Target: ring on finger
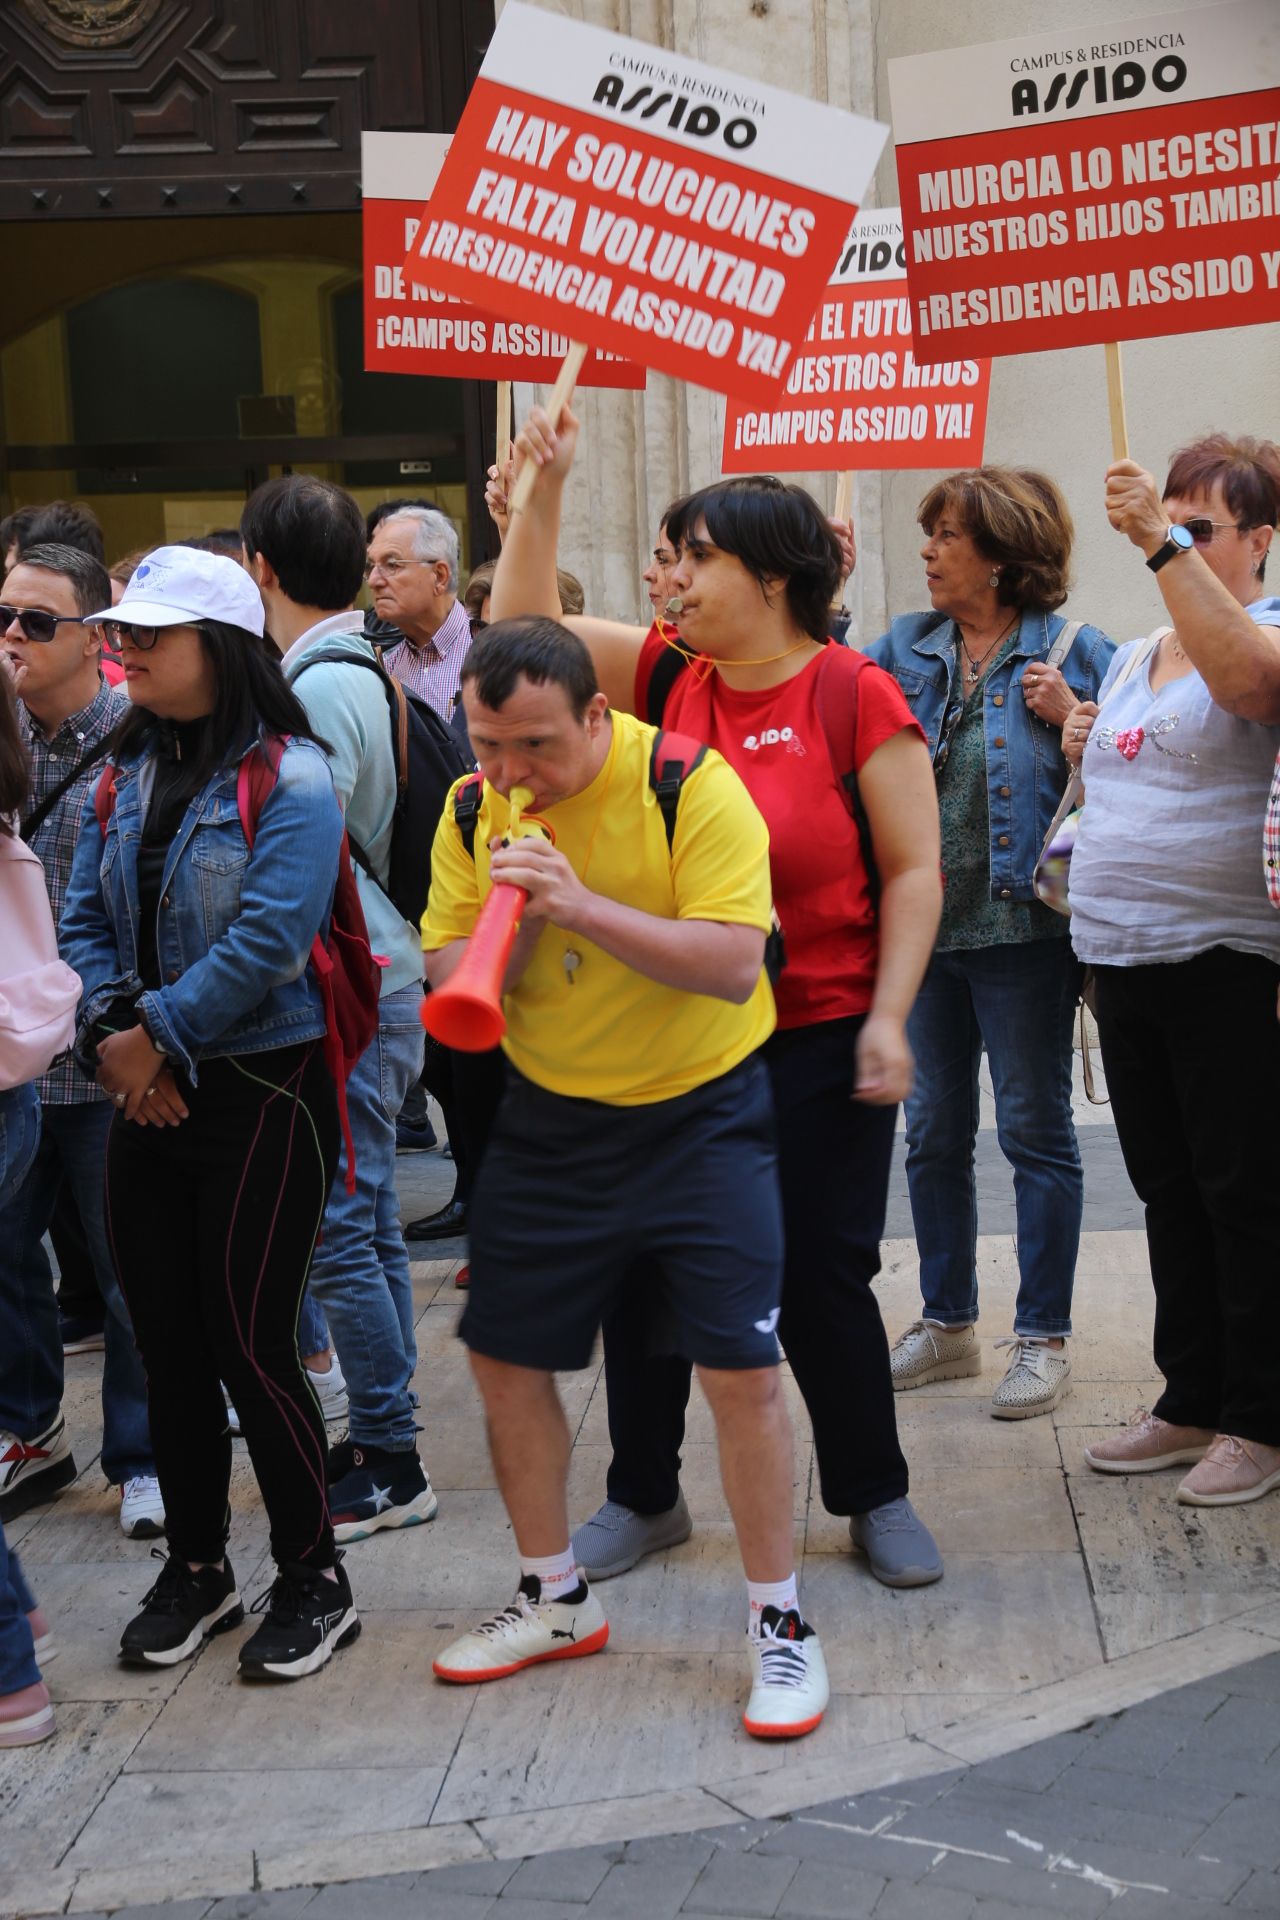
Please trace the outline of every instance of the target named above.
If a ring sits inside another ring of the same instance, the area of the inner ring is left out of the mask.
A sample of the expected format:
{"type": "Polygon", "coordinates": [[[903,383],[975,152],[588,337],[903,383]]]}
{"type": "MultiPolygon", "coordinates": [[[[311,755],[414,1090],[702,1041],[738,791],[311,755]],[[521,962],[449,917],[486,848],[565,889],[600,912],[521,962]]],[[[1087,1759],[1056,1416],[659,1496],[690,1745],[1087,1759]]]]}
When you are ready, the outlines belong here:
{"type": "Polygon", "coordinates": [[[122,1092],[117,1092],[110,1095],[118,1108],[124,1108],[127,1098],[126,1094],[122,1092]]]}
{"type": "Polygon", "coordinates": [[[155,1086],[150,1086],[146,1092],[146,1097],[150,1098],[154,1096],[156,1092],[155,1086]]]}

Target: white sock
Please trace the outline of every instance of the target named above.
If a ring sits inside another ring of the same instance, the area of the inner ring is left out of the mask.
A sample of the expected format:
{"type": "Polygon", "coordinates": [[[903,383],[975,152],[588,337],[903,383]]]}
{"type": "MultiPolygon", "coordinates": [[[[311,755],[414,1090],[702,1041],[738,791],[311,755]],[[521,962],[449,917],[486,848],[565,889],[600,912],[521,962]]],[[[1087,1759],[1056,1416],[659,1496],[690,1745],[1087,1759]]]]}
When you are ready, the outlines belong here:
{"type": "Polygon", "coordinates": [[[799,1611],[796,1577],[793,1571],[785,1580],[772,1583],[747,1581],[749,1607],[749,1631],[755,1635],[759,1632],[763,1610],[767,1607],[773,1607],[782,1613],[792,1610],[799,1611]]]}
{"type": "Polygon", "coordinates": [[[562,1553],[542,1558],[521,1555],[521,1577],[532,1575],[539,1580],[542,1597],[551,1600],[562,1600],[580,1584],[580,1574],[571,1544],[562,1553]]]}

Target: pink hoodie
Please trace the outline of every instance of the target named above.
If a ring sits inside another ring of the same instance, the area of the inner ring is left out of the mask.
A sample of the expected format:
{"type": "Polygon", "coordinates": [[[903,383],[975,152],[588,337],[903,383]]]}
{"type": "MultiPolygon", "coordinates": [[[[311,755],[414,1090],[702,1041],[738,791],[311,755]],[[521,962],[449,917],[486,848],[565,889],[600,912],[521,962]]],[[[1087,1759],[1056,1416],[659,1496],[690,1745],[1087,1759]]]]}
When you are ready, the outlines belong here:
{"type": "Polygon", "coordinates": [[[37,857],[14,832],[0,832],[0,1058],[0,1090],[12,1089],[38,1077],[73,1041],[81,989],[78,975],[58,957],[56,934],[43,869],[37,857]]]}

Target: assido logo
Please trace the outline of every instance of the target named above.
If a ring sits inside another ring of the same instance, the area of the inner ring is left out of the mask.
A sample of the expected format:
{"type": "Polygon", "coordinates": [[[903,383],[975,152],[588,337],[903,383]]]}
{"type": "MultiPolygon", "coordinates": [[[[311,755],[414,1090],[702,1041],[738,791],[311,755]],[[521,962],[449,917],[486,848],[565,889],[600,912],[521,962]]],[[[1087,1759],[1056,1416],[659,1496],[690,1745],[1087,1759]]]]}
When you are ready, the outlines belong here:
{"type": "Polygon", "coordinates": [[[1011,97],[1013,115],[1049,113],[1060,106],[1066,109],[1074,108],[1087,98],[1097,104],[1131,101],[1144,93],[1149,83],[1154,90],[1165,95],[1176,93],[1185,85],[1188,75],[1186,63],[1177,55],[1169,54],[1157,61],[1149,71],[1137,61],[1125,60],[1114,66],[1097,65],[1080,68],[1073,74],[1056,72],[1041,100],[1038,81],[1025,77],[1013,85],[1011,97]]]}
{"type": "Polygon", "coordinates": [[[593,96],[594,102],[644,121],[655,120],[660,114],[666,126],[700,138],[711,139],[718,133],[726,146],[736,152],[751,147],[757,137],[759,129],[753,120],[741,114],[725,120],[716,108],[704,102],[694,106],[688,97],[668,90],[658,91],[648,84],[641,85],[624,98],[624,83],[620,75],[607,73],[598,81],[593,96]]]}
{"type": "Polygon", "coordinates": [[[802,756],[805,752],[805,748],[790,726],[763,729],[758,733],[747,734],[742,743],[744,750],[754,752],[768,746],[783,745],[787,751],[802,756]]]}

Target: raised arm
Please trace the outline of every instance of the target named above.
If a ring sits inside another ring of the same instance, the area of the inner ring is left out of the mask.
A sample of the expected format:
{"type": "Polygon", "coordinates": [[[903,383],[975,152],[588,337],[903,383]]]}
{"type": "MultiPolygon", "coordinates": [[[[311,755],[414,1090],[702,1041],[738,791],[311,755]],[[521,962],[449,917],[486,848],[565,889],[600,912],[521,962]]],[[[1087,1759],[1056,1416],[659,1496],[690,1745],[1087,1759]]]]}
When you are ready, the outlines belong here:
{"type": "MultiPolygon", "coordinates": [[[[490,598],[492,621],[533,613],[562,619],[557,579],[557,566],[563,489],[572,466],[580,424],[570,408],[566,406],[557,429],[544,409],[536,406],[515,442],[515,473],[531,458],[540,470],[526,510],[511,516],[497,565],[490,598]]],[[[646,628],[581,616],[569,616],[563,622],[586,643],[611,708],[633,713],[635,676],[646,628]]]]}
{"type": "MultiPolygon", "coordinates": [[[[1280,723],[1280,629],[1257,625],[1237,598],[1221,582],[1194,548],[1163,566],[1155,577],[1180,645],[1201,675],[1214,701],[1228,713],[1262,724],[1280,723]]],[[[1152,476],[1131,459],[1114,463],[1106,473],[1106,507],[1109,520],[1150,558],[1165,541],[1168,518],[1152,476]]]]}

